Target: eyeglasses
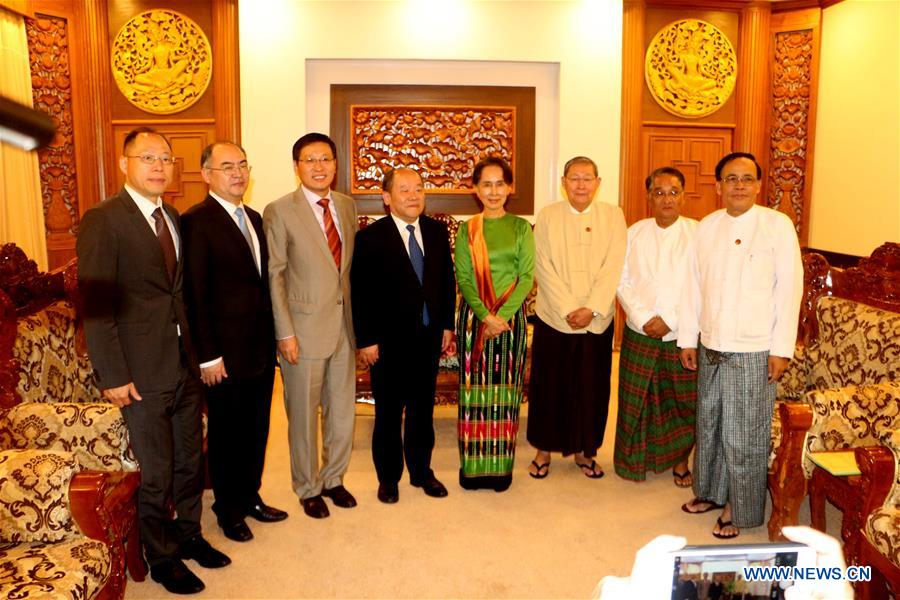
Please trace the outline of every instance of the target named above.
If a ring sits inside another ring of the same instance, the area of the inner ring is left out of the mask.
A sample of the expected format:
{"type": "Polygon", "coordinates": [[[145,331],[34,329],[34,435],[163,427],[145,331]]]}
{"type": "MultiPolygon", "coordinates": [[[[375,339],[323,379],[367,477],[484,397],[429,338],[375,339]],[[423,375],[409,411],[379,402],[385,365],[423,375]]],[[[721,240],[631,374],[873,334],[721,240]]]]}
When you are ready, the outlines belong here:
{"type": "Polygon", "coordinates": [[[581,183],[590,184],[597,180],[597,177],[573,177],[565,176],[566,181],[574,185],[581,183]]]}
{"type": "Polygon", "coordinates": [[[739,177],[735,175],[729,175],[725,177],[724,176],[723,181],[726,185],[733,186],[739,182],[744,185],[750,185],[754,184],[757,180],[754,176],[750,175],[746,175],[739,177]]]}
{"type": "Polygon", "coordinates": [[[226,175],[232,176],[244,172],[249,173],[253,167],[245,163],[234,165],[236,164],[225,163],[222,167],[218,168],[208,167],[204,167],[210,171],[222,171],[226,175]]]}
{"type": "Polygon", "coordinates": [[[157,160],[161,161],[164,166],[171,166],[177,161],[176,157],[170,155],[158,156],[148,153],[146,154],[126,156],[126,158],[135,158],[140,160],[143,164],[150,165],[155,164],[157,160]]]}
{"type": "Polygon", "coordinates": [[[683,194],[683,190],[672,189],[667,192],[661,189],[656,189],[651,192],[654,198],[661,199],[668,196],[668,197],[675,198],[679,197],[683,194]]]}
{"type": "Polygon", "coordinates": [[[298,162],[304,164],[308,166],[313,166],[317,164],[327,165],[335,161],[334,157],[308,157],[299,159],[298,162]]]}

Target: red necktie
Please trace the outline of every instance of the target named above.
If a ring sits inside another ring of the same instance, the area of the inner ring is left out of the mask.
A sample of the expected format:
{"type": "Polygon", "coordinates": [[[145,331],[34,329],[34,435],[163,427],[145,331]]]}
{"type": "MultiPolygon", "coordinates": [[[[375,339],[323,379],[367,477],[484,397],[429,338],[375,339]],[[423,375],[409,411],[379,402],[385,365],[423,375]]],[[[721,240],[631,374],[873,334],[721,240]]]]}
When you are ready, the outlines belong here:
{"type": "Polygon", "coordinates": [[[175,249],[174,242],[172,236],[162,212],[161,208],[157,207],[152,214],[155,221],[155,231],[163,253],[167,271],[171,283],[174,282],[177,259],[175,249]]]}
{"type": "Polygon", "coordinates": [[[341,240],[335,226],[335,224],[328,206],[329,199],[323,198],[316,203],[323,208],[323,218],[325,229],[325,233],[328,245],[339,272],[341,267],[341,240]]]}

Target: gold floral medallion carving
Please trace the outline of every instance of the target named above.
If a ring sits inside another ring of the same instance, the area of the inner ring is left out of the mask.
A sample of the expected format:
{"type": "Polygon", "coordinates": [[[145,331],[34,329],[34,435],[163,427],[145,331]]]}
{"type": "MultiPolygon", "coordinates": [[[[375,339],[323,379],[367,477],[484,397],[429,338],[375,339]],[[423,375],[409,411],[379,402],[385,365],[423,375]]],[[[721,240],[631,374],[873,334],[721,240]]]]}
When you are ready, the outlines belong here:
{"type": "Polygon", "coordinates": [[[171,10],[152,10],[141,13],[130,20],[120,29],[113,43],[112,67],[115,80],[121,92],[133,104],[144,111],[156,114],[172,114],[188,108],[200,99],[208,86],[212,76],[212,56],[209,42],[200,27],[187,16],[171,10]]]}
{"type": "Polygon", "coordinates": [[[699,118],[710,114],[721,108],[733,92],[736,80],[737,60],[733,46],[723,32],[711,24],[697,19],[684,19],[672,23],[661,29],[654,37],[648,48],[645,58],[645,78],[652,96],[661,107],[674,115],[690,118],[699,118]]]}

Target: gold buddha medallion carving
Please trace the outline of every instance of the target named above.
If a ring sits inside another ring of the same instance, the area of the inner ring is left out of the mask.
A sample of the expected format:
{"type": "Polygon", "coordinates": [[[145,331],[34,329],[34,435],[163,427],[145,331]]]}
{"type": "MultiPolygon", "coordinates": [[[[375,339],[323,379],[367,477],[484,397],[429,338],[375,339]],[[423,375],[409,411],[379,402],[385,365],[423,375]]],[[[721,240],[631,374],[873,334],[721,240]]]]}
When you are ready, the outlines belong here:
{"type": "Polygon", "coordinates": [[[695,19],[682,19],[663,27],[654,37],[647,50],[645,58],[645,79],[652,96],[663,109],[678,116],[690,118],[698,118],[711,114],[722,107],[734,90],[737,68],[736,54],[732,45],[724,33],[710,23],[695,19]]]}
{"type": "Polygon", "coordinates": [[[208,87],[212,73],[212,57],[209,42],[200,27],[188,17],[176,11],[157,9],[141,13],[129,20],[116,35],[112,50],[112,69],[118,88],[129,101],[142,110],[156,114],[171,114],[184,110],[198,101],[208,87]]]}

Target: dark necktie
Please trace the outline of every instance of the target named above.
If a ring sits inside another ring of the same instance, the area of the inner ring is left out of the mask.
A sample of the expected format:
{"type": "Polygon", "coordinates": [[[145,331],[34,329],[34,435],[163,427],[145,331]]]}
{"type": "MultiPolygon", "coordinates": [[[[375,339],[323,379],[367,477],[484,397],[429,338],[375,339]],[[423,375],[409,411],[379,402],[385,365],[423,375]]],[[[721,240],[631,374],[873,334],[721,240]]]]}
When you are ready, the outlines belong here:
{"type": "MultiPolygon", "coordinates": [[[[235,211],[235,215],[238,220],[239,227],[250,249],[254,264],[256,264],[257,260],[256,252],[249,229],[247,224],[242,206],[238,206],[235,211]]],[[[257,267],[259,269],[258,264],[257,267]]]]}
{"type": "Polygon", "coordinates": [[[323,198],[316,203],[323,208],[323,220],[325,229],[325,233],[328,245],[339,272],[341,267],[341,250],[342,246],[340,237],[336,229],[335,224],[328,206],[329,201],[328,198],[323,198]]]}
{"type": "MultiPolygon", "coordinates": [[[[424,277],[424,254],[415,236],[415,227],[410,224],[405,227],[409,232],[409,241],[408,246],[410,259],[414,270],[419,281],[422,285],[424,277]]],[[[428,326],[430,321],[426,302],[423,306],[423,325],[428,326]]]]}
{"type": "Polygon", "coordinates": [[[170,282],[174,282],[177,260],[174,241],[166,221],[162,213],[161,207],[157,207],[152,214],[155,222],[155,229],[158,241],[162,250],[166,267],[170,282]]]}

